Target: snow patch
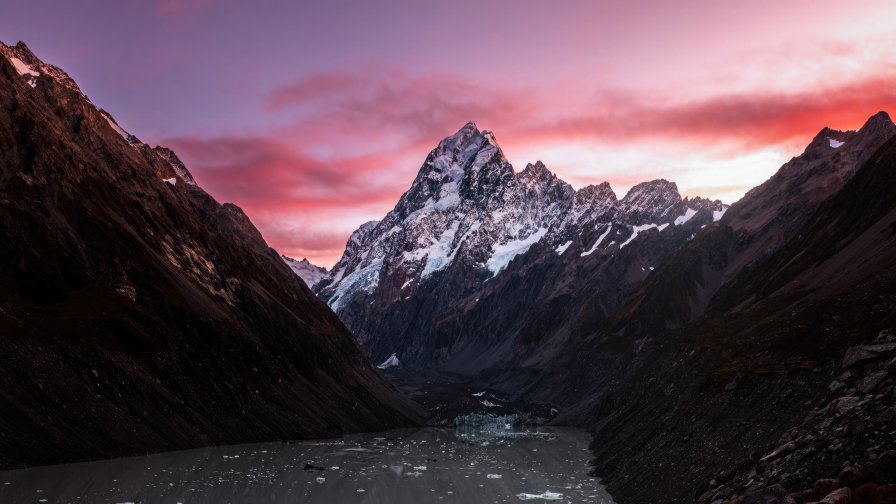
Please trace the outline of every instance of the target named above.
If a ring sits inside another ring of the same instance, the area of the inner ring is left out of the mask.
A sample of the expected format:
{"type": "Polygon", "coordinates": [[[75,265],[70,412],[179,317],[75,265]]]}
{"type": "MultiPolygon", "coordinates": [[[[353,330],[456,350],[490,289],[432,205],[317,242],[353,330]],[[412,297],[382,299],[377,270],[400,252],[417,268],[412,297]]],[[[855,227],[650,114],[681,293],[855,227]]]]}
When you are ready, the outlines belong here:
{"type": "Polygon", "coordinates": [[[595,251],[601,243],[608,235],[612,229],[612,224],[610,224],[605,232],[600,236],[592,247],[587,251],[581,253],[580,256],[584,257],[585,256],[589,255],[595,251]]]}
{"type": "Polygon", "coordinates": [[[725,207],[721,210],[713,212],[713,222],[718,222],[723,216],[726,212],[728,208],[729,207],[725,207]]]}
{"type": "Polygon", "coordinates": [[[498,405],[491,402],[487,400],[483,400],[479,402],[484,406],[490,408],[497,407],[498,405]]]}
{"type": "Polygon", "coordinates": [[[846,142],[836,140],[832,138],[828,137],[830,147],[836,149],[842,146],[846,142]]]}
{"type": "Polygon", "coordinates": [[[636,238],[638,234],[649,229],[654,228],[658,229],[661,233],[669,225],[668,223],[660,225],[654,224],[648,224],[636,226],[633,226],[633,234],[624,242],[620,245],[620,249],[622,249],[636,238]]]}
{"type": "Polygon", "coordinates": [[[123,138],[127,141],[129,134],[125,131],[113,120],[105,114],[101,114],[104,118],[115,131],[123,138]]]}
{"type": "Polygon", "coordinates": [[[680,216],[675,219],[674,224],[677,226],[682,225],[689,221],[695,214],[696,216],[697,211],[691,208],[687,208],[685,214],[680,216]]]}
{"type": "Polygon", "coordinates": [[[527,251],[530,247],[536,243],[547,233],[548,229],[543,227],[532,234],[525,238],[521,239],[512,240],[504,244],[494,244],[492,247],[492,254],[486,263],[486,267],[491,271],[493,276],[505,268],[513,258],[527,251]]]}
{"type": "Polygon", "coordinates": [[[400,366],[400,362],[395,353],[393,353],[388,359],[381,364],[377,366],[380,369],[385,369],[400,366]]]}
{"type": "Polygon", "coordinates": [[[565,243],[558,246],[555,250],[555,252],[559,254],[557,255],[562,255],[569,247],[573,242],[574,241],[570,240],[565,243]]]}
{"type": "Polygon", "coordinates": [[[18,73],[22,76],[29,75],[35,77],[40,76],[40,73],[36,71],[30,66],[25,63],[19,59],[15,57],[11,57],[9,60],[12,64],[18,73]]]}
{"type": "Polygon", "coordinates": [[[173,186],[175,186],[177,181],[177,179],[173,177],[169,178],[165,178],[161,180],[173,186]]]}

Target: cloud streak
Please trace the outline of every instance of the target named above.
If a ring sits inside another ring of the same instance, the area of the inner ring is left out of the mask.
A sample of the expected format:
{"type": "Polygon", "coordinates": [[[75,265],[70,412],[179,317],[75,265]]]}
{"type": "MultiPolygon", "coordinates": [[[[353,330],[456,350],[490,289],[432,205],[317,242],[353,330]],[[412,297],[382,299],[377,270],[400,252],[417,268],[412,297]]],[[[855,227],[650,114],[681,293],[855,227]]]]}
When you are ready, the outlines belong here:
{"type": "MultiPolygon", "coordinates": [[[[563,178],[580,185],[609,179],[618,188],[685,169],[665,165],[615,172],[610,176],[572,170],[574,162],[553,155],[559,145],[577,144],[591,146],[596,151],[662,143],[732,156],[777,146],[805,144],[822,126],[857,126],[878,110],[896,106],[896,92],[891,75],[874,76],[829,87],[788,93],[757,92],[720,95],[678,103],[657,93],[601,93],[573,86],[548,92],[534,88],[499,89],[458,76],[440,74],[413,75],[397,70],[313,75],[272,91],[264,105],[266,112],[289,118],[287,124],[264,136],[180,137],[165,141],[185,159],[202,184],[219,197],[240,204],[256,220],[273,247],[288,253],[309,257],[325,264],[335,262],[350,231],[362,221],[383,216],[407,187],[428,152],[440,140],[471,119],[498,132],[498,140],[512,161],[514,152],[546,152],[540,158],[563,178]],[[574,99],[564,102],[556,93],[566,94],[574,99]]],[[[704,191],[738,191],[748,187],[742,183],[700,184],[704,191]]]]}

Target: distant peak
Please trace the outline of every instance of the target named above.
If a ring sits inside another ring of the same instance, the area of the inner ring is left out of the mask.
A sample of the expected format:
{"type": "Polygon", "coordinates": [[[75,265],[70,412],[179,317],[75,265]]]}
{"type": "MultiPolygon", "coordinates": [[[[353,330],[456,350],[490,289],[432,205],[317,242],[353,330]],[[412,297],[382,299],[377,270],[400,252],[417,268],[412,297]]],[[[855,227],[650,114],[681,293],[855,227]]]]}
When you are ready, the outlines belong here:
{"type": "Polygon", "coordinates": [[[882,128],[891,129],[894,127],[894,123],[888,113],[884,111],[880,111],[867,120],[860,130],[861,133],[870,130],[878,130],[882,128]]]}

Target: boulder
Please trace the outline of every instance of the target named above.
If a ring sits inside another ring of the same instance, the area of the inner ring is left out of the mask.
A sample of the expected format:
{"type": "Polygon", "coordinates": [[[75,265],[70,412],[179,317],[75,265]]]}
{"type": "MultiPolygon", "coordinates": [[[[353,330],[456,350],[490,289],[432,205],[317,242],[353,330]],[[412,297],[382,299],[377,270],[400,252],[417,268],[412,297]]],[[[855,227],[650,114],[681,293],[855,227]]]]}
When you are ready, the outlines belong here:
{"type": "Polygon", "coordinates": [[[842,487],[826,495],[818,504],[849,504],[852,502],[853,494],[852,490],[848,487],[842,487]]]}
{"type": "Polygon", "coordinates": [[[784,487],[778,484],[759,490],[737,498],[730,503],[734,504],[796,504],[795,500],[791,497],[784,487]]]}
{"type": "Polygon", "coordinates": [[[859,398],[854,396],[845,396],[837,399],[833,401],[832,406],[833,411],[837,413],[838,415],[843,414],[856,407],[859,402],[859,398]]]}
{"type": "Polygon", "coordinates": [[[874,373],[873,373],[866,377],[860,382],[858,386],[859,390],[863,393],[868,394],[874,391],[882,381],[886,378],[888,373],[885,371],[879,371],[874,373]]]}
{"type": "Polygon", "coordinates": [[[879,344],[854,346],[848,349],[845,355],[841,367],[846,368],[862,361],[884,357],[887,354],[896,350],[896,343],[883,343],[879,344]]]}

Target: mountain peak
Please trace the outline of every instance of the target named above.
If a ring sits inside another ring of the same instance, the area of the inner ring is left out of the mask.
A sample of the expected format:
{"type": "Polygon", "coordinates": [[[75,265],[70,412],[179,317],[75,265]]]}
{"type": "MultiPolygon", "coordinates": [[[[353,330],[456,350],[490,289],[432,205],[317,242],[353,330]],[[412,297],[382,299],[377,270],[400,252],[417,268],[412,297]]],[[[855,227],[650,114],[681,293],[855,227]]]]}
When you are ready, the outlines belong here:
{"type": "Polygon", "coordinates": [[[896,126],[887,112],[881,111],[870,117],[860,129],[859,132],[860,135],[868,134],[874,132],[882,132],[880,131],[890,132],[896,130],[896,126]]]}
{"type": "Polygon", "coordinates": [[[676,184],[664,179],[658,179],[644,182],[632,187],[622,200],[619,207],[619,214],[638,220],[658,219],[664,217],[671,208],[681,202],[681,197],[676,184]]]}

